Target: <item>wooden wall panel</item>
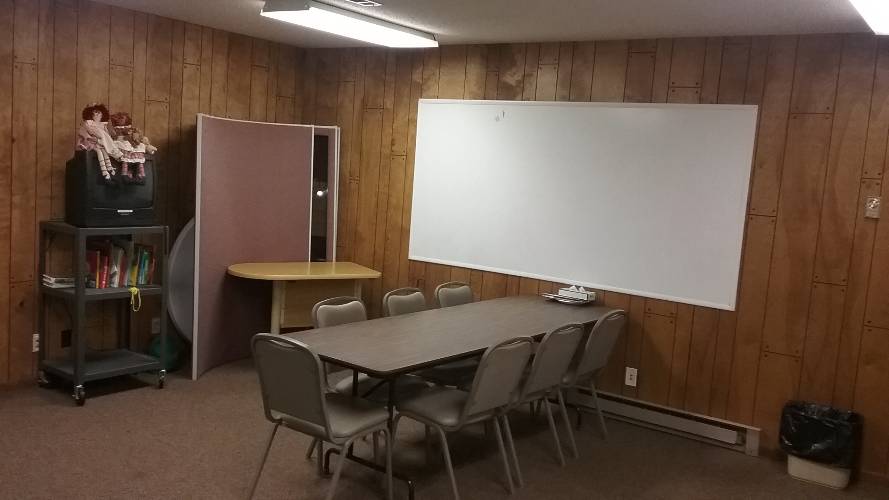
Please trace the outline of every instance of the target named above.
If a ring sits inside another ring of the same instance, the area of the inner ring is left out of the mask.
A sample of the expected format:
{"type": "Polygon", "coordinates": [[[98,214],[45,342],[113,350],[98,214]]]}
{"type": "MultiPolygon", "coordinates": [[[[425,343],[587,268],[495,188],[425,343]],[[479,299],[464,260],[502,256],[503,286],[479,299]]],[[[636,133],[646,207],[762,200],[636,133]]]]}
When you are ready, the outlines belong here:
{"type": "MultiPolygon", "coordinates": [[[[883,328],[889,328],[889,220],[884,215],[877,225],[870,276],[870,283],[865,320],[865,325],[883,328]]],[[[889,182],[882,181],[882,200],[889,199],[889,182]]]]}
{"type": "Polygon", "coordinates": [[[863,170],[864,177],[877,179],[882,178],[885,166],[887,136],[889,138],[889,40],[881,37],[878,41],[878,48],[873,85],[873,93],[870,110],[870,115],[863,170]]]}
{"type": "Polygon", "coordinates": [[[881,180],[864,179],[861,183],[851,258],[843,321],[834,387],[833,404],[849,409],[853,403],[853,397],[861,345],[861,339],[866,309],[869,276],[871,271],[871,258],[873,254],[877,220],[864,218],[865,202],[868,197],[879,195],[881,190],[881,180]]]}
{"type": "Polygon", "coordinates": [[[870,36],[846,36],[838,80],[838,88],[830,146],[826,185],[832,188],[825,189],[816,256],[814,280],[818,282],[846,285],[847,281],[855,218],[857,213],[857,198],[865,149],[875,62],[876,40],[870,36]]]}
{"type": "Polygon", "coordinates": [[[798,48],[791,109],[791,113],[830,113],[834,111],[834,103],[837,85],[837,73],[839,68],[842,44],[840,35],[812,35],[800,37],[798,48]]]}
{"type": "Polygon", "coordinates": [[[864,416],[862,443],[864,443],[861,455],[861,466],[865,471],[885,475],[887,466],[887,455],[886,451],[889,446],[889,400],[886,396],[886,387],[889,387],[889,330],[869,327],[864,329],[861,342],[861,355],[854,394],[854,409],[864,416]]]}
{"type": "Polygon", "coordinates": [[[800,374],[800,361],[798,357],[788,356],[763,351],[759,365],[757,381],[757,396],[754,414],[753,424],[762,429],[760,439],[763,446],[770,447],[776,447],[778,437],[777,433],[780,421],[780,416],[783,405],[789,400],[797,399],[798,393],[798,385],[800,374]]]}
{"type": "Polygon", "coordinates": [[[821,205],[832,117],[825,114],[801,114],[792,116],[789,125],[785,164],[782,177],[781,194],[770,277],[764,339],[764,349],[771,352],[797,356],[801,354],[809,304],[809,297],[814,265],[815,248],[821,210],[821,205]]]}
{"type": "Polygon", "coordinates": [[[758,132],[749,205],[748,210],[750,214],[774,216],[777,212],[778,193],[784,158],[784,149],[789,111],[789,104],[793,82],[797,41],[796,37],[781,37],[771,39],[767,59],[763,95],[760,106],[758,132]]]}
{"type": "MultiPolygon", "coordinates": [[[[7,197],[11,195],[12,151],[13,68],[13,31],[14,8],[11,0],[4,0],[0,5],[0,193],[7,197]]],[[[5,325],[0,330],[0,383],[7,383],[9,379],[10,347],[10,270],[9,266],[10,254],[9,244],[0,244],[0,325],[5,325]]],[[[0,241],[10,242],[10,221],[11,211],[8,203],[0,203],[0,241]]]]}
{"type": "Polygon", "coordinates": [[[607,42],[597,42],[595,48],[595,62],[593,73],[590,100],[596,102],[621,102],[624,96],[628,59],[628,43],[624,41],[611,41],[607,42]]]}
{"type": "Polygon", "coordinates": [[[800,385],[800,398],[824,404],[831,404],[833,395],[833,383],[835,376],[846,295],[846,287],[819,283],[814,283],[812,289],[811,304],[805,340],[800,385]]]}
{"type": "Polygon", "coordinates": [[[642,346],[640,360],[640,373],[638,381],[638,396],[642,399],[660,404],[667,404],[669,399],[670,379],[675,331],[675,319],[653,314],[646,314],[644,318],[642,346]]]}
{"type": "Polygon", "coordinates": [[[695,306],[694,311],[690,350],[689,355],[686,395],[684,405],[685,409],[696,413],[707,414],[709,407],[713,368],[719,322],[719,310],[695,306]]]}
{"type": "Polygon", "coordinates": [[[704,39],[678,39],[673,41],[670,75],[669,79],[671,87],[702,87],[704,64],[708,42],[704,39]]]}

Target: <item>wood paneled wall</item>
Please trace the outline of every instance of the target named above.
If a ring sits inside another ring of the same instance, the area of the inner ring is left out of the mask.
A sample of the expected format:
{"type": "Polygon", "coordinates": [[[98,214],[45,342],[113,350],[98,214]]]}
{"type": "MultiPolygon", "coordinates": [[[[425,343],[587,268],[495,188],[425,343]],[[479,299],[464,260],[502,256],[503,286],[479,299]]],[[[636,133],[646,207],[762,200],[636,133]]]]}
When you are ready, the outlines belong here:
{"type": "Polygon", "coordinates": [[[889,193],[883,185],[889,124],[889,41],[867,35],[649,40],[444,47],[433,50],[331,49],[307,50],[303,72],[303,122],[342,126],[338,256],[383,270],[383,277],[365,298],[375,307],[384,291],[412,284],[430,293],[436,284],[450,280],[469,281],[480,298],[550,291],[559,284],[481,271],[408,261],[407,252],[418,98],[760,104],[760,114],[737,312],[729,312],[608,292],[601,295],[603,303],[628,310],[631,322],[599,383],[602,389],[704,414],[760,426],[765,430],[764,446],[775,447],[779,413],[786,399],[800,398],[857,409],[865,418],[863,466],[868,471],[886,476],[889,450],[889,402],[884,393],[889,384],[889,213],[880,221],[863,218],[864,197],[889,193]],[[624,366],[639,368],[638,388],[622,385],[624,366]]]}
{"type": "MultiPolygon", "coordinates": [[[[31,351],[36,315],[36,230],[38,220],[64,216],[64,164],[72,155],[82,107],[91,102],[104,102],[114,111],[130,111],[134,121],[158,147],[158,219],[170,225],[174,236],[194,212],[194,171],[196,114],[200,112],[235,118],[265,121],[296,122],[302,101],[297,73],[302,55],[300,49],[83,0],[0,0],[0,226],[0,385],[34,380],[35,358],[31,351]]],[[[116,338],[116,313],[110,304],[87,307],[91,346],[113,346],[116,338]]],[[[55,301],[50,309],[48,332],[50,352],[61,352],[59,331],[70,326],[69,316],[62,304],[55,301]]],[[[70,271],[70,245],[60,239],[53,246],[49,268],[60,274],[70,271]]],[[[136,316],[141,333],[150,331],[150,317],[158,315],[157,304],[146,299],[146,308],[136,316]]]]}

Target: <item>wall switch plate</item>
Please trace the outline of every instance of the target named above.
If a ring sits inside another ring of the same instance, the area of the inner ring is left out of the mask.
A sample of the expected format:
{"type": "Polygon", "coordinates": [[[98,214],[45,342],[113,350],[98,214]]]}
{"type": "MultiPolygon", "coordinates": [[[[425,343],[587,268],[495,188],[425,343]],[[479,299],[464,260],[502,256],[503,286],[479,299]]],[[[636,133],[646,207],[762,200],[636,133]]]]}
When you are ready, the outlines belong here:
{"type": "Polygon", "coordinates": [[[632,387],[637,387],[637,380],[638,372],[637,368],[626,367],[625,372],[625,385],[632,387]]]}
{"type": "Polygon", "coordinates": [[[151,334],[159,334],[160,332],[161,327],[160,322],[160,318],[158,317],[153,317],[151,321],[151,334]]]}
{"type": "Polygon", "coordinates": [[[39,350],[39,344],[40,340],[39,333],[34,333],[32,337],[32,352],[38,352],[39,350]]]}
{"type": "Polygon", "coordinates": [[[876,219],[880,218],[881,204],[881,197],[868,197],[865,204],[865,218],[871,218],[876,219]]]}

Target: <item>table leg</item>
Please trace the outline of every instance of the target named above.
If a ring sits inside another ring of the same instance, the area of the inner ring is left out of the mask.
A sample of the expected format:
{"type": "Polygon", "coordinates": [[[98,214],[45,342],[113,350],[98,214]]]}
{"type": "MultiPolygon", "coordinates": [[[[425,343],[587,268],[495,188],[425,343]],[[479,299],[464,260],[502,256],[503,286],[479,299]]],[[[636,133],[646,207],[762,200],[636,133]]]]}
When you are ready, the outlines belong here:
{"type": "Polygon", "coordinates": [[[284,281],[273,281],[272,284],[273,288],[272,293],[271,318],[270,333],[275,335],[280,334],[281,316],[281,311],[284,299],[285,283],[284,281]]]}
{"type": "Polygon", "coordinates": [[[362,300],[362,284],[361,280],[356,279],[355,281],[354,279],[354,296],[358,298],[360,300],[362,300]]]}

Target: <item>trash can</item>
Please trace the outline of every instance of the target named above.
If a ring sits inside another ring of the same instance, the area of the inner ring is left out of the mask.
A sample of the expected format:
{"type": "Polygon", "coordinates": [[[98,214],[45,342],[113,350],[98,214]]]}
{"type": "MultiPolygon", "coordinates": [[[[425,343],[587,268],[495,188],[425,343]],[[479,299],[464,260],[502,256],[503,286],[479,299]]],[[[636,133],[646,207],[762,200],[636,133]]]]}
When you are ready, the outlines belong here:
{"type": "Polygon", "coordinates": [[[861,426],[861,416],[855,412],[834,408],[830,406],[800,401],[790,401],[783,407],[779,437],[780,446],[788,455],[788,473],[795,478],[838,489],[846,488],[857,458],[860,446],[861,426]]]}

